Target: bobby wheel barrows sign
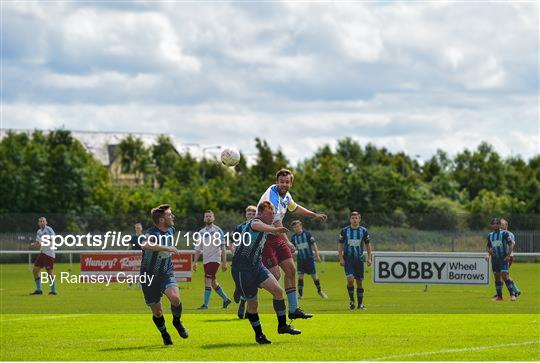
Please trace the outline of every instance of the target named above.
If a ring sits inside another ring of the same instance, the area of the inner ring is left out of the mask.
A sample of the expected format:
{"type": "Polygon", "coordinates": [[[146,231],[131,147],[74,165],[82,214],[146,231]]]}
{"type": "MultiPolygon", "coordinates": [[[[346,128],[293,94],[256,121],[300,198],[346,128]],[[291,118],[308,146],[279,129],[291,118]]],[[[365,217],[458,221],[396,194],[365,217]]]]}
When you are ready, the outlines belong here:
{"type": "Polygon", "coordinates": [[[383,253],[378,252],[373,254],[373,279],[374,283],[410,283],[433,284],[455,284],[488,285],[490,273],[489,270],[489,260],[485,258],[486,253],[383,253]]]}

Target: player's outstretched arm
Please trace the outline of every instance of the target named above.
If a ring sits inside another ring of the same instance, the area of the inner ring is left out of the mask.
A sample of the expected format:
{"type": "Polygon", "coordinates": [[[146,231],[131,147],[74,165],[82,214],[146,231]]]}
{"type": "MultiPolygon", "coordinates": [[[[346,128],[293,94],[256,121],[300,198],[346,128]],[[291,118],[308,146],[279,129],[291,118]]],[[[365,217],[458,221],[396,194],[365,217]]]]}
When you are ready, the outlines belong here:
{"type": "Polygon", "coordinates": [[[286,228],[281,226],[282,227],[276,227],[269,225],[266,224],[261,221],[257,221],[252,223],[252,229],[259,232],[267,232],[273,234],[285,234],[289,232],[290,231],[286,228]]]}
{"type": "Polygon", "coordinates": [[[322,213],[316,213],[298,204],[294,212],[295,213],[299,215],[304,216],[310,217],[319,220],[326,221],[327,219],[327,215],[322,213]]]}

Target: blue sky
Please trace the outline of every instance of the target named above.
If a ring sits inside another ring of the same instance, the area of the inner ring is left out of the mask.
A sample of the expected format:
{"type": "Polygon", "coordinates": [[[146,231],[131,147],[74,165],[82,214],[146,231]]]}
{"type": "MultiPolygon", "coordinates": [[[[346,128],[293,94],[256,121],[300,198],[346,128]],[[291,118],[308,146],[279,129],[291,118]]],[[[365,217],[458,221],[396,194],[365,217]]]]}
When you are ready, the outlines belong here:
{"type": "Polygon", "coordinates": [[[339,138],[352,137],[362,144],[371,143],[426,158],[440,148],[452,154],[487,140],[504,156],[519,155],[528,158],[539,153],[539,65],[538,6],[536,2],[501,3],[440,2],[274,3],[82,2],[2,2],[3,128],[65,128],[78,130],[170,133],[178,142],[235,146],[248,153],[254,150],[254,137],[266,138],[275,148],[280,147],[293,162],[308,156],[324,143],[334,145],[339,138]]]}

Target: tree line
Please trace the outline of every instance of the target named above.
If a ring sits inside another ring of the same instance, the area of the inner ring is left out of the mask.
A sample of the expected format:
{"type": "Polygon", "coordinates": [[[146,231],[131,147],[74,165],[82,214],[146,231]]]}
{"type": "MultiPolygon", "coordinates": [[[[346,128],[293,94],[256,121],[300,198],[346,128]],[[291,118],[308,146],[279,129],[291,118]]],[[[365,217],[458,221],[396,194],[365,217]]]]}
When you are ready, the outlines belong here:
{"type": "Polygon", "coordinates": [[[255,139],[256,159],[254,164],[248,165],[243,154],[237,167],[227,168],[212,158],[197,159],[188,153],[179,153],[168,136],[160,135],[153,146],[146,147],[141,140],[129,135],[118,144],[118,158],[122,171],[135,176],[135,185],[124,185],[113,178],[109,169],[98,161],[67,130],[56,130],[45,134],[39,130],[29,134],[8,131],[0,143],[0,217],[3,231],[21,228],[20,214],[40,214],[62,216],[57,223],[67,230],[102,230],[106,228],[124,228],[131,225],[134,219],[147,221],[150,208],[164,202],[171,204],[180,228],[189,229],[201,225],[201,211],[212,208],[229,224],[239,223],[246,205],[256,203],[261,194],[274,180],[275,172],[283,166],[294,171],[293,198],[314,210],[327,212],[330,220],[324,226],[307,220],[309,228],[332,228],[345,224],[350,210],[360,210],[366,224],[373,225],[452,230],[465,228],[483,229],[491,216],[504,216],[510,219],[513,227],[523,229],[538,229],[540,206],[540,155],[524,161],[521,157],[502,158],[488,143],[482,143],[474,150],[465,150],[452,157],[442,150],[421,164],[416,158],[401,152],[393,153],[384,148],[368,144],[364,146],[349,138],[339,140],[336,147],[322,146],[311,156],[293,165],[282,151],[271,147],[266,140],[255,139]]]}

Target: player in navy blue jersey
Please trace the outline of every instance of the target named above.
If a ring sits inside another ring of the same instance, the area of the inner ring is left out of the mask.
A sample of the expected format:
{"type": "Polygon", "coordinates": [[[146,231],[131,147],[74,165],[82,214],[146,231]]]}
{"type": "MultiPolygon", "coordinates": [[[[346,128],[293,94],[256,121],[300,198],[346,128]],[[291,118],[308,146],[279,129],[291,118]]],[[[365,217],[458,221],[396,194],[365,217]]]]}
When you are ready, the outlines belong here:
{"type": "Polygon", "coordinates": [[[516,298],[517,290],[512,280],[510,279],[508,271],[508,266],[513,249],[513,243],[508,232],[501,229],[501,222],[499,218],[493,218],[491,221],[492,232],[487,236],[487,253],[491,256],[492,268],[495,278],[496,295],[493,300],[498,301],[503,300],[502,295],[502,285],[504,281],[510,293],[511,299],[513,302],[516,298]]]}
{"type": "MultiPolygon", "coordinates": [[[[513,248],[512,246],[512,251],[510,254],[510,258],[508,262],[508,269],[510,270],[512,264],[513,262],[513,252],[515,251],[516,241],[515,236],[512,232],[508,230],[509,225],[507,220],[502,218],[500,219],[501,225],[501,229],[507,231],[509,235],[512,242],[513,248]]],[[[518,287],[514,280],[509,277],[514,283],[515,291],[516,289],[514,296],[514,301],[520,294],[521,296],[521,291],[518,287]]],[[[511,301],[512,299],[512,293],[511,295],[511,301]]],[[[510,271],[508,272],[510,275],[510,271]]]]}
{"type": "Polygon", "coordinates": [[[173,317],[173,325],[176,329],[181,337],[185,339],[189,336],[187,331],[181,322],[182,305],[179,294],[179,291],[174,274],[171,255],[179,252],[173,244],[175,231],[174,227],[174,216],[168,204],[164,204],[152,209],[151,214],[154,226],[147,230],[144,240],[141,238],[140,245],[143,251],[141,266],[141,275],[148,275],[153,277],[151,281],[141,285],[146,304],[151,308],[153,315],[153,321],[160,332],[165,345],[171,345],[173,344],[170,336],[167,331],[161,303],[161,298],[165,293],[171,304],[171,310],[173,317]]]}
{"type": "MultiPolygon", "coordinates": [[[[245,210],[245,221],[240,224],[236,227],[233,233],[241,233],[245,225],[253,218],[254,218],[257,213],[257,207],[252,205],[248,205],[245,210]]],[[[234,299],[236,303],[239,303],[237,314],[240,320],[245,317],[245,305],[246,301],[241,296],[240,292],[237,289],[234,294],[234,299]]]]}
{"type": "Polygon", "coordinates": [[[289,232],[285,227],[275,227],[271,225],[274,217],[274,208],[272,203],[268,201],[262,201],[257,208],[257,216],[247,222],[242,228],[243,242],[236,247],[233,258],[231,270],[236,287],[240,294],[246,300],[247,310],[246,316],[250,322],[255,333],[255,341],[260,344],[271,344],[263,333],[258,313],[258,287],[262,288],[273,294],[273,305],[278,321],[278,333],[296,335],[302,333],[286,323],[286,308],[283,290],[276,279],[263,264],[261,254],[269,234],[281,234],[289,232]]]}
{"type": "Polygon", "coordinates": [[[297,258],[298,284],[298,292],[300,299],[303,295],[304,279],[304,274],[310,274],[317,289],[318,294],[325,300],[328,296],[322,291],[320,281],[318,277],[315,264],[315,260],[319,262],[321,261],[317,245],[313,237],[309,231],[303,229],[303,226],[300,220],[296,220],[291,223],[292,228],[295,233],[290,239],[291,243],[295,246],[297,258]]]}
{"type": "Polygon", "coordinates": [[[367,263],[370,267],[372,259],[372,249],[368,232],[365,227],[360,226],[361,216],[359,212],[353,211],[350,215],[350,225],[342,229],[338,242],[338,254],[340,265],[344,267],[347,280],[347,289],[350,301],[349,306],[352,311],[355,307],[354,292],[354,282],[356,279],[356,293],[358,302],[357,309],[365,309],[363,302],[364,289],[362,283],[364,276],[364,259],[363,254],[365,245],[367,252],[367,263]]]}

